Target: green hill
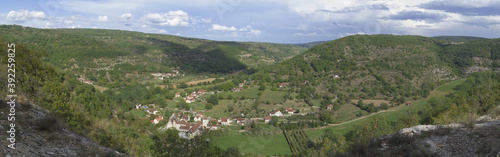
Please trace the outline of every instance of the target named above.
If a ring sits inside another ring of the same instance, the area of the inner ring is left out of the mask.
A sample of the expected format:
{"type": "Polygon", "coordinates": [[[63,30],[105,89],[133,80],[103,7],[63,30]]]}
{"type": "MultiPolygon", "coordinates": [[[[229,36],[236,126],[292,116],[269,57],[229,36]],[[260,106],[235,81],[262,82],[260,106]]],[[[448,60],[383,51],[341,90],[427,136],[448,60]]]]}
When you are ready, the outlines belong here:
{"type": "Polygon", "coordinates": [[[321,98],[326,95],[339,94],[356,99],[384,99],[402,103],[409,99],[427,96],[432,89],[441,83],[461,78],[470,73],[479,71],[500,69],[500,51],[499,47],[500,39],[488,39],[474,40],[462,43],[456,43],[427,37],[417,36],[371,35],[354,35],[331,41],[313,47],[304,53],[256,74],[257,78],[266,78],[265,73],[270,73],[273,78],[266,81],[278,84],[283,82],[290,83],[291,88],[302,94],[301,98],[321,98]],[[312,86],[312,90],[304,90],[312,86]],[[306,79],[311,83],[305,84],[306,79]]]}
{"type": "Polygon", "coordinates": [[[307,49],[299,46],[279,44],[247,42],[231,42],[215,41],[175,36],[116,30],[90,29],[39,29],[10,25],[0,25],[0,38],[10,42],[22,42],[27,44],[34,50],[45,50],[49,55],[47,61],[64,70],[70,70],[82,75],[87,71],[104,70],[118,70],[117,73],[128,72],[170,72],[172,67],[179,66],[181,70],[196,73],[227,73],[248,68],[254,68],[271,65],[285,60],[306,50],[307,49]]]}
{"type": "Polygon", "coordinates": [[[487,39],[485,38],[479,37],[463,36],[438,36],[434,37],[434,38],[442,40],[450,41],[455,42],[464,42],[472,40],[483,39],[487,39]]]}

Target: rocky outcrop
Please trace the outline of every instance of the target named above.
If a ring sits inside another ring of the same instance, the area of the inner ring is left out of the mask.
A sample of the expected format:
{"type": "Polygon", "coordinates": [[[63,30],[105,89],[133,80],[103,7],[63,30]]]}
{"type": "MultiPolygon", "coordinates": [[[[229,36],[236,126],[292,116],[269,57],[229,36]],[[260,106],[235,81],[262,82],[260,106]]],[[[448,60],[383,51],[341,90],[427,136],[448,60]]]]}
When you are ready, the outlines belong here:
{"type": "MultiPolygon", "coordinates": [[[[418,140],[419,145],[426,146],[434,155],[441,156],[495,156],[500,157],[500,120],[496,117],[482,116],[477,120],[487,122],[476,124],[472,127],[467,127],[461,124],[439,125],[420,125],[408,128],[401,129],[397,134],[410,136],[416,140],[418,140]],[[420,135],[422,136],[415,136],[420,135]]],[[[386,138],[393,136],[393,135],[384,138],[386,138]]]]}
{"type": "MultiPolygon", "coordinates": [[[[100,145],[88,139],[77,134],[66,128],[59,122],[44,111],[30,105],[24,105],[18,104],[15,109],[16,118],[15,125],[16,134],[15,139],[15,149],[12,149],[6,146],[11,143],[5,139],[10,135],[5,132],[0,133],[0,143],[2,147],[0,152],[0,156],[4,157],[31,156],[51,157],[54,156],[128,156],[128,155],[100,145]]],[[[8,118],[2,118],[0,121],[0,130],[5,130],[10,129],[11,122],[6,119],[8,118]]],[[[9,110],[3,101],[0,101],[3,105],[0,105],[0,117],[7,117],[7,113],[9,110]]]]}

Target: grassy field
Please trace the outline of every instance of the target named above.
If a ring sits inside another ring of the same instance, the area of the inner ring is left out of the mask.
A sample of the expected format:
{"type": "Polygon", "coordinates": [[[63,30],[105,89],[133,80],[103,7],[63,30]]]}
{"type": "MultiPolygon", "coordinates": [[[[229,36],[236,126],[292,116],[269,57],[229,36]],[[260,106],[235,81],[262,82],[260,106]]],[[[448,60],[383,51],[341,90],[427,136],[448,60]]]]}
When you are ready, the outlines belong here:
{"type": "Polygon", "coordinates": [[[129,112],[132,113],[133,116],[138,117],[142,117],[142,118],[146,117],[146,112],[142,110],[133,110],[129,112]]]}
{"type": "Polygon", "coordinates": [[[109,88],[96,85],[93,85],[95,88],[102,92],[106,90],[109,90],[107,89],[109,88]]]}
{"type": "Polygon", "coordinates": [[[349,104],[345,104],[340,107],[339,110],[336,111],[334,117],[337,121],[345,121],[357,118],[356,114],[360,112],[360,111],[365,115],[369,113],[365,111],[360,109],[360,108],[356,106],[351,103],[347,103],[349,104]]]}
{"type": "Polygon", "coordinates": [[[222,117],[226,117],[229,115],[226,113],[224,113],[224,109],[225,111],[228,107],[228,104],[230,104],[234,102],[231,100],[220,100],[219,103],[219,105],[215,105],[212,109],[205,113],[206,116],[209,116],[213,118],[222,117]]]}
{"type": "Polygon", "coordinates": [[[234,99],[235,98],[239,98],[244,95],[248,99],[258,99],[258,91],[259,93],[258,87],[254,87],[250,88],[244,89],[242,91],[236,92],[231,92],[227,91],[219,93],[219,95],[221,95],[225,98],[227,98],[228,95],[232,95],[234,99]]]}
{"type": "Polygon", "coordinates": [[[278,103],[283,103],[285,102],[285,98],[283,97],[288,93],[286,92],[277,91],[265,90],[261,96],[259,100],[259,101],[264,102],[269,102],[273,104],[278,103]]]}
{"type": "MultiPolygon", "coordinates": [[[[347,133],[353,130],[355,125],[362,124],[366,122],[375,116],[381,116],[386,117],[389,121],[393,122],[397,122],[399,117],[403,115],[413,108],[417,110],[422,110],[427,103],[426,99],[417,101],[413,102],[411,106],[401,105],[389,110],[393,110],[395,111],[390,111],[378,113],[373,115],[370,115],[365,118],[357,120],[347,123],[339,125],[335,125],[333,126],[320,129],[310,130],[306,131],[306,133],[311,140],[315,140],[322,136],[324,129],[330,128],[343,134],[348,140],[352,137],[347,133]]],[[[464,80],[457,80],[452,82],[445,84],[437,88],[431,92],[431,97],[438,97],[446,95],[453,91],[454,88],[464,82],[464,80]]]]}
{"type": "Polygon", "coordinates": [[[291,152],[287,142],[283,134],[271,135],[254,136],[244,135],[241,133],[234,131],[230,131],[225,133],[219,137],[214,137],[213,140],[214,144],[224,149],[231,147],[238,147],[242,153],[250,153],[265,155],[269,156],[270,155],[284,154],[291,155],[291,152]]]}
{"type": "Polygon", "coordinates": [[[455,91],[452,89],[459,85],[466,81],[464,80],[466,79],[460,79],[462,80],[457,80],[443,85],[438,87],[434,90],[430,92],[430,97],[437,97],[444,96],[448,94],[453,91],[455,91]]]}

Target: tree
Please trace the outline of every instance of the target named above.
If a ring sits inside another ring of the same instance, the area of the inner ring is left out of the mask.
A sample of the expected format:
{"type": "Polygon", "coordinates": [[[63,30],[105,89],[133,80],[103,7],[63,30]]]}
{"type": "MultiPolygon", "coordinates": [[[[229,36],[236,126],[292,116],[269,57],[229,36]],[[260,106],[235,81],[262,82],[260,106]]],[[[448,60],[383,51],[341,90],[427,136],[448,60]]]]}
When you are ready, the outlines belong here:
{"type": "Polygon", "coordinates": [[[190,108],[190,106],[184,101],[182,100],[178,102],[177,105],[178,108],[181,109],[189,110],[190,108]]]}
{"type": "Polygon", "coordinates": [[[219,103],[219,99],[217,95],[215,94],[211,95],[210,96],[207,100],[208,103],[212,103],[214,105],[218,105],[219,103]]]}
{"type": "Polygon", "coordinates": [[[189,86],[185,83],[180,83],[179,86],[179,88],[183,88],[184,89],[188,87],[189,86]]]}
{"type": "Polygon", "coordinates": [[[320,116],[320,120],[324,122],[332,124],[334,123],[334,119],[333,117],[330,113],[326,112],[322,112],[318,115],[320,116]]]}
{"type": "Polygon", "coordinates": [[[230,93],[227,98],[228,100],[232,100],[233,98],[233,97],[230,93]]]}
{"type": "Polygon", "coordinates": [[[214,105],[212,103],[208,103],[205,105],[205,109],[209,110],[213,108],[214,105]]]}
{"type": "Polygon", "coordinates": [[[235,147],[231,147],[226,150],[226,155],[224,156],[231,157],[239,157],[240,155],[240,153],[239,148],[235,147]]]}
{"type": "Polygon", "coordinates": [[[259,90],[262,91],[266,90],[266,87],[264,83],[260,83],[259,86],[259,90]]]}
{"type": "MultiPolygon", "coordinates": [[[[341,133],[333,131],[333,130],[329,128],[324,130],[323,138],[325,138],[329,139],[329,143],[324,143],[321,145],[329,145],[333,148],[329,151],[334,151],[334,153],[341,153],[346,152],[348,148],[348,144],[345,138],[341,133]]],[[[323,152],[323,154],[328,154],[325,152],[323,152]]],[[[327,149],[326,151],[328,151],[327,149]]]]}
{"type": "Polygon", "coordinates": [[[404,115],[400,116],[398,120],[403,126],[404,127],[411,127],[417,125],[418,125],[419,119],[418,115],[416,113],[415,108],[411,108],[411,109],[407,111],[406,115],[404,115]]]}

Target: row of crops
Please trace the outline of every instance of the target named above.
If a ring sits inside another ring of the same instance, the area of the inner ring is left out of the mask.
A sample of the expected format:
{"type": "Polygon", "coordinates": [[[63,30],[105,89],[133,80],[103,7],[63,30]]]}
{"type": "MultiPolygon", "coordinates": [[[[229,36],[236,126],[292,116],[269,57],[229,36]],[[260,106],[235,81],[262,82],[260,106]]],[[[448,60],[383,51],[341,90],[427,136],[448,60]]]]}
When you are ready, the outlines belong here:
{"type": "Polygon", "coordinates": [[[284,130],[283,133],[287,140],[289,146],[291,150],[294,155],[299,155],[305,153],[308,147],[308,138],[304,131],[302,130],[287,130],[289,131],[284,130]]]}

